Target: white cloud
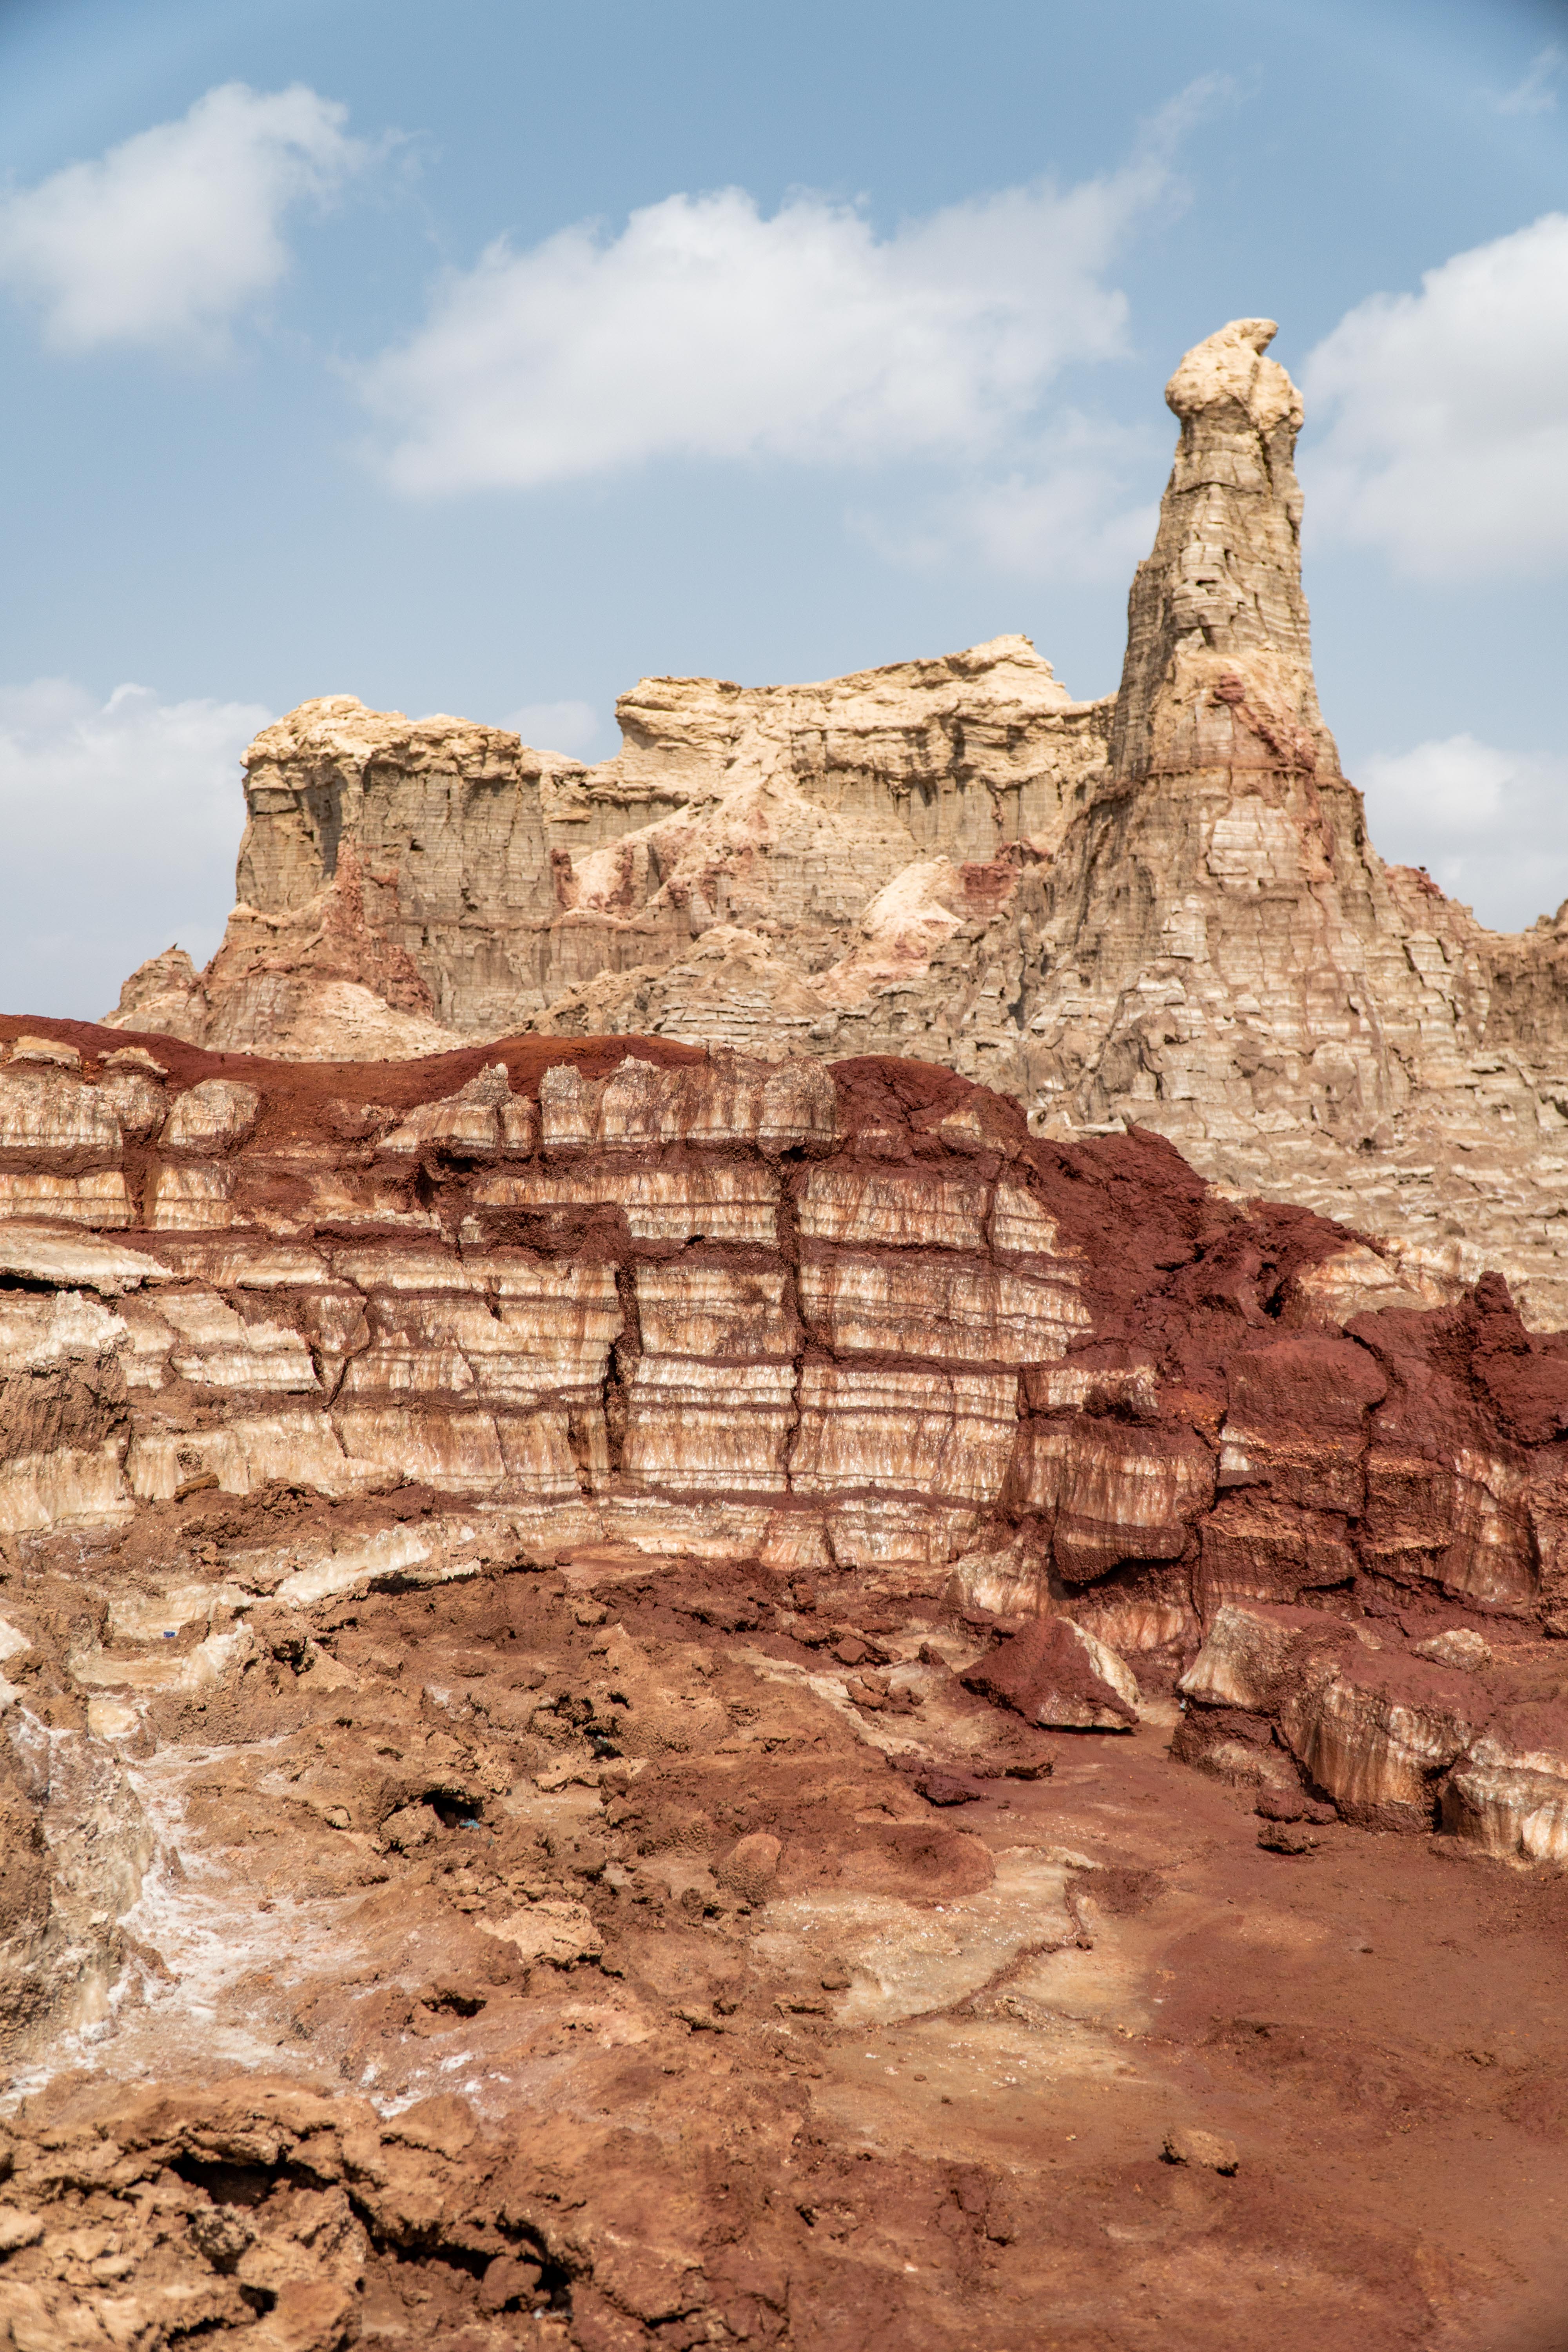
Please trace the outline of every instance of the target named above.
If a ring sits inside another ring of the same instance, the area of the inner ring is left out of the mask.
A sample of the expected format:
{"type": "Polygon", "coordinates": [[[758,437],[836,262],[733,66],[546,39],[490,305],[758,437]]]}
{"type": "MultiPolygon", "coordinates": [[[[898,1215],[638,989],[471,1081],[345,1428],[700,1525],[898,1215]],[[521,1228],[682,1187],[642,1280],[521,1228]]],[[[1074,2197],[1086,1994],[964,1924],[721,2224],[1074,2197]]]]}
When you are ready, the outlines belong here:
{"type": "Polygon", "coordinates": [[[205,93],[183,119],[140,132],[95,161],[70,164],[33,188],[0,197],[0,280],[42,305],[47,340],[58,349],[79,352],[114,342],[211,348],[238,309],[279,282],[289,264],[281,225],[289,207],[303,198],[322,199],[365,160],[368,150],[342,131],[347,110],[300,85],[266,95],[232,82],[205,93]]]}
{"type": "Polygon", "coordinates": [[[1568,847],[1562,818],[1568,792],[1568,758],[1507,751],[1464,733],[1394,754],[1375,754],[1362,763],[1370,832],[1381,853],[1392,862],[1426,866],[1444,891],[1471,906],[1481,921],[1497,929],[1521,929],[1568,898],[1568,847]]]}
{"type": "Polygon", "coordinates": [[[0,1005],[8,1010],[94,1019],[115,1004],[121,981],[138,962],[178,940],[200,963],[216,948],[233,898],[234,861],[244,816],[238,758],[253,734],[273,716],[261,705],[201,699],[165,704],[145,687],[121,686],[103,703],[79,684],[47,678],[27,686],[0,688],[0,833],[11,889],[0,951],[0,1005]]]}
{"type": "Polygon", "coordinates": [[[1448,578],[1542,571],[1568,562],[1568,216],[1550,213],[1524,229],[1464,253],[1425,274],[1420,294],[1378,295],[1352,310],[1309,358],[1303,382],[1311,408],[1329,411],[1328,427],[1305,466],[1313,528],[1384,550],[1400,569],[1413,575],[1448,578]]]}
{"type": "Polygon", "coordinates": [[[1125,169],[1062,192],[1045,183],[953,205],[880,237],[858,209],[802,194],[765,218],[743,190],[674,195],[633,214],[618,236],[579,224],[521,253],[498,241],[471,270],[449,278],[422,331],[363,371],[361,387],[393,437],[384,463],[395,485],[410,494],[527,487],[607,473],[660,457],[773,458],[859,466],[916,456],[977,457],[1006,439],[1067,362],[1113,357],[1124,350],[1125,298],[1102,279],[1134,220],[1170,190],[1168,167],[1154,149],[1125,169]]]}
{"type": "Polygon", "coordinates": [[[1554,83],[1568,58],[1557,45],[1548,45],[1537,55],[1519,84],[1492,101],[1495,111],[1510,115],[1537,114],[1554,110],[1558,102],[1554,83]]]}
{"type": "Polygon", "coordinates": [[[1158,520],[1158,505],[1131,503],[1135,487],[1159,469],[1167,444],[1145,426],[1124,428],[1069,414],[1049,434],[1019,444],[1015,463],[1005,472],[993,471],[927,501],[911,521],[906,506],[895,524],[868,513],[856,518],[860,531],[887,558],[922,571],[965,561],[1001,575],[1033,581],[1047,579],[1122,583],[1151,545],[1158,520]]]}

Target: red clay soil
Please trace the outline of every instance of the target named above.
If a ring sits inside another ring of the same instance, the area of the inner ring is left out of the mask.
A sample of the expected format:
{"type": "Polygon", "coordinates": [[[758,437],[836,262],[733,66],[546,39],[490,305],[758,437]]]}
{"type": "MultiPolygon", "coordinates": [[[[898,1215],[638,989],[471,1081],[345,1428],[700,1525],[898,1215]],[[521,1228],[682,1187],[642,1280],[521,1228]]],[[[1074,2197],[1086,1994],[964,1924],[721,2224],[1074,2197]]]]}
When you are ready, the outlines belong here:
{"type": "Polygon", "coordinates": [[[584,1557],[567,1568],[318,1610],[308,1672],[289,1665],[183,1753],[184,1902],[230,1944],[195,2017],[154,1974],[123,2003],[91,2063],[28,2095],[11,2123],[10,2205],[48,2230],[0,2272],[15,2305],[82,2311],[139,2297],[148,2342],[177,2286],[213,2337],[276,2321],[279,2342],[465,2351],[743,2344],[883,2352],[1316,2352],[1321,2345],[1557,2352],[1568,2338],[1567,1885],[1456,1859],[1446,1843],[1322,1826],[1296,1852],[1269,1850],[1250,1800],[1171,1762],[1166,1727],[1064,1740],[1017,1772],[914,1727],[944,1772],[937,1807],[838,1713],[801,1683],[850,1641],[874,1657],[982,1647],[926,1604],[825,1590],[804,1614],[734,1572],[584,1557]],[[714,1735],[625,1780],[585,1744],[605,1698],[602,1643],[619,1626],[659,1676],[696,1681],[721,1702],[714,1735]],[[537,1677],[557,1702],[531,1735],[584,1778],[519,1806],[476,1785],[509,1703],[537,1677]],[[530,1897],[584,1914],[592,1957],[529,1965],[491,1931],[530,1897]],[[351,1810],[389,1775],[383,1837],[370,1845],[260,1791],[263,1768],[306,1796],[323,1770],[351,1810]],[[1229,2149],[1234,2172],[1166,2159],[1166,2136],[1197,2129],[1229,2149]],[[462,1743],[421,1766],[420,1717],[462,1743]],[[752,1883],[726,1859],[748,1843],[762,1858],[752,1883]]]}
{"type": "MultiPolygon", "coordinates": [[[[15,2074],[0,2149],[0,2347],[250,2346],[254,2352],[646,2352],[740,2344],[809,2352],[1551,2352],[1568,2348],[1568,1879],[1484,1858],[1445,1827],[1442,1759],[1399,1805],[1330,1804],[1292,1727],[1301,1681],[1239,1705],[1183,1703],[1174,1685],[1227,1604],[1342,1677],[1383,1725],[1466,1709],[1515,1756],[1568,1756],[1568,1345],[1527,1334],[1495,1277],[1451,1307],[1326,1325],[1303,1284],[1347,1239],[1309,1213],[1220,1200],[1156,1137],[1031,1139],[1017,1107],[930,1066],[870,1059],[834,1066],[837,1132],[776,1152],[778,1246],[641,1240],[594,1179],[597,1148],[540,1156],[584,1180],[562,1213],[489,1206],[476,1163],[439,1146],[374,1167],[403,1225],[289,1232],[333,1260],[332,1297],[404,1333],[381,1261],[615,1264],[619,1297],[666,1260],[776,1277],[802,1367],[830,1356],[801,1304],[803,1267],[840,1263],[795,1216],[815,1164],[914,1171],[1053,1218],[1087,1318],[1058,1362],[964,1367],[1017,1379],[1018,1447],[1070,1468],[1041,1500],[1012,1469],[969,1548],[1038,1573],[1042,1600],[1141,1640],[1136,1729],[1046,1737],[1033,1706],[1048,1663],[949,1565],[826,1564],[530,1535],[517,1494],[396,1484],[405,1464],[336,1499],[277,1479],[229,1493],[205,1471],[106,1524],[6,1538],[0,1564],[8,1759],[0,1777],[0,2025],[15,2074]],[[377,1543],[390,1563],[352,1592],[313,1570],[377,1543]],[[1464,1671],[1417,1648],[1458,1631],[1481,1643],[1464,1671]]],[[[157,1412],[191,1445],[292,1403],[201,1385],[201,1316],[310,1331],[308,1285],[254,1293],[194,1254],[260,1246],[279,1199],[296,1200],[360,1106],[389,1115],[353,1148],[368,1170],[395,1114],[447,1096],[497,1061],[533,1097],[546,1066],[697,1068],[704,1055],[655,1040],[510,1041],[405,1065],[272,1064],[73,1023],[2,1020],[77,1045],[86,1062],[141,1041],[181,1086],[238,1077],[262,1097],[256,1129],[230,1150],[232,1232],[124,1235],[179,1276],[131,1307],[180,1297],[196,1370],[117,1389],[84,1339],[0,1394],[27,1447],[113,1445],[157,1412]]],[[[946,1374],[918,1325],[950,1296],[1062,1278],[987,1238],[983,1249],[879,1248],[915,1305],[893,1365],[946,1374]]],[[[637,1505],[624,1435],[639,1330],[629,1310],[569,1509],[637,1505]]],[[[49,1277],[22,1268],[0,1305],[37,1317],[49,1277]]],[[[391,1396],[400,1433],[430,1407],[435,1374],[391,1396]]],[[[649,1145],[668,1171],[756,1151],[649,1145]]],[[[791,1488],[773,1515],[787,1528],[824,1504],[791,1488]]]]}

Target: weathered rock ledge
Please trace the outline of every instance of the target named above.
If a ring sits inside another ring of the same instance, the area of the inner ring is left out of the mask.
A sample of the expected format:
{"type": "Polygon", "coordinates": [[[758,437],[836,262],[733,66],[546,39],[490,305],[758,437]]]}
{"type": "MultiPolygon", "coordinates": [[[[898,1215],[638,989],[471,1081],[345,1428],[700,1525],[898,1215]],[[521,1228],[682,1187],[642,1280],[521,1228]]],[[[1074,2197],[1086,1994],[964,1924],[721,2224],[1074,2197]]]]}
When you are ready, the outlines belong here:
{"type": "Polygon", "coordinates": [[[918,1055],[1019,1097],[1037,1133],[1139,1125],[1167,1135],[1201,1172],[1233,1193],[1306,1203],[1393,1244],[1430,1304],[1455,1300],[1488,1266],[1503,1272],[1532,1328],[1568,1323],[1568,908],[1513,938],[1490,933],[1418,871],[1384,864],[1318,705],[1300,570],[1300,394],[1267,352],[1272,322],[1235,320],[1185,356],[1166,391],[1181,433],[1153,549],[1134,580],[1119,694],[1077,703],[1022,636],[814,685],[750,688],[714,679],[647,678],[619,702],[622,752],[590,768],[461,719],[371,712],[349,696],[310,702],[260,735],[247,758],[238,899],[224,946],[205,974],[173,949],[132,977],[112,1021],[220,1048],[327,1059],[408,1055],[526,1029],[563,1037],[636,1033],[776,1056],[918,1055]]]}
{"type": "Polygon", "coordinates": [[[1226,1200],[1157,1136],[1033,1137],[1019,1108],[940,1067],[889,1060],[760,1062],[653,1039],[512,1040],[409,1063],[274,1063],[79,1024],[0,1021],[0,2032],[16,2078],[0,2147],[0,2319],[16,2350],[234,2339],[260,2352],[764,2344],[823,2352],[898,2341],[1035,2352],[1044,2310],[1185,2352],[1319,2340],[1348,2305],[1375,2352],[1445,2331],[1477,2352],[1556,2284],[1526,2171],[1568,2127],[1532,2027],[1484,2077],[1470,2064],[1487,2001],[1525,2017],[1568,1892],[1568,1344],[1525,1330],[1500,1278],[1423,1310],[1385,1254],[1305,1211],[1226,1200]],[[1391,1887],[1420,1919],[1393,1958],[1396,2031],[1337,1979],[1391,1887]],[[1436,2177],[1471,2210],[1490,2185],[1479,2267],[1446,2270],[1429,2252],[1436,2177]],[[1478,1958],[1421,2009],[1406,1993],[1457,1928],[1478,1958]],[[1333,1968],[1305,2000],[1289,1969],[1320,1948],[1333,1968]],[[1322,2177],[1326,2115],[1344,2178],[1322,2177]]]}

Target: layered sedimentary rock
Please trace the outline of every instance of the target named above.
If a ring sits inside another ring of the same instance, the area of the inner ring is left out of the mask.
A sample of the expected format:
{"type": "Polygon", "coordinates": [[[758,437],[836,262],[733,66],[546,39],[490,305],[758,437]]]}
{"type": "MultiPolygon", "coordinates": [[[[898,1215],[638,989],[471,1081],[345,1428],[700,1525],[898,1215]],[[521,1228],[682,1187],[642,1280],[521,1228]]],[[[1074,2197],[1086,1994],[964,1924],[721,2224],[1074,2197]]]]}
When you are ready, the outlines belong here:
{"type": "Polygon", "coordinates": [[[618,974],[632,997],[700,946],[724,976],[686,991],[687,1017],[640,1026],[780,1051],[830,1007],[926,961],[932,945],[993,911],[1032,841],[1054,841],[1103,765],[1110,704],[1075,704],[1026,640],[1015,635],[940,660],[904,663],[816,686],[747,688],[715,679],[646,679],[616,706],[625,746],[616,759],[592,769],[459,719],[374,713],[347,696],[308,704],[259,736],[246,758],[247,824],[237,879],[240,901],[222,950],[204,975],[176,954],[155,959],[129,982],[116,1019],[214,1046],[323,1056],[417,1052],[439,1042],[583,1021],[551,1005],[618,974]],[[435,1020],[454,1034],[434,1042],[412,1024],[435,1020]]]}
{"type": "Polygon", "coordinates": [[[248,821],[229,937],[204,975],[174,950],[133,975],[114,1020],[215,1046],[332,1058],[405,1054],[531,1026],[559,1036],[635,1031],[775,1055],[915,1054],[1017,1096],[1037,1131],[1140,1123],[1170,1136],[1200,1171],[1237,1192],[1304,1201],[1390,1242],[1434,1301],[1499,1265],[1537,1328],[1568,1320],[1563,1180],[1568,1159],[1568,1011],[1562,915],[1515,939],[1491,935],[1419,872],[1383,865],[1316,702],[1300,563],[1300,495],[1291,466],[1301,402],[1268,350],[1271,322],[1239,320],[1187,354],[1166,391],[1182,432],[1154,548],[1133,583],[1124,676],[1116,698],[1076,704],[1022,637],[809,687],[750,689],[707,679],[647,679],[619,704],[623,752],[595,769],[527,749],[507,733],[444,719],[411,722],[341,698],[308,705],[259,737],[247,761],[248,821]]]}
{"type": "MultiPolygon", "coordinates": [[[[1436,1848],[1526,1864],[1568,1859],[1568,1345],[1530,1335],[1499,1279],[1423,1313],[1373,1250],[1307,1212],[1227,1201],[1156,1137],[1036,1138],[1017,1106],[933,1065],[755,1061],[656,1040],[510,1041],[416,1061],[325,1066],[216,1055],[165,1037],[0,1021],[0,2040],[17,2082],[0,2145],[0,2317],[17,2347],[244,2341],[265,2352],[452,2341],[482,2352],[757,2343],[853,2352],[889,2326],[901,2340],[1034,2352],[1043,2310],[1081,2310],[1187,2352],[1356,2311],[1367,2342],[1484,2341],[1496,2284],[1540,2264],[1498,2220],[1478,2279],[1432,2270],[1430,2147],[1410,2142],[1408,2189],[1389,2189],[1391,2119],[1440,2126],[1459,2104],[1445,2072],[1517,1961],[1493,1870],[1444,1873],[1436,1848]],[[1396,1961],[1402,2042],[1334,2000],[1260,2056],[1270,1961],[1351,1939],[1392,1888],[1463,1929],[1485,1966],[1434,1995],[1424,1930],[1396,1961]],[[1340,1841],[1334,1885],[1302,1916],[1289,1881],[1308,1836],[1340,1841]],[[1318,2178],[1327,2117],[1361,2218],[1318,2178]]],[[[1464,2100],[1463,2195],[1487,2203],[1468,2166],[1561,2133],[1554,2056],[1525,2041],[1464,2100]]]]}
{"type": "MultiPolygon", "coordinates": [[[[1168,1686],[1227,1603],[1414,1612],[1411,1638],[1496,1617],[1515,1643],[1568,1632],[1568,1336],[1532,1339],[1496,1275],[1450,1308],[1422,1311],[1374,1251],[1307,1212],[1229,1203],[1156,1138],[1034,1139],[1016,1106],[929,1065],[752,1061],[646,1041],[562,1047],[524,1040],[419,1063],[310,1067],[132,1045],[64,1028],[14,1042],[0,1074],[0,1247],[10,1278],[0,1528],[32,1540],[58,1528],[119,1527],[194,1492],[263,1494],[280,1483],[343,1501],[410,1478],[504,1521],[507,1541],[547,1559],[560,1544],[606,1542],[752,1561],[768,1575],[870,1570],[887,1563],[992,1612],[1068,1612],[1089,1641],[1001,1660],[984,1689],[1037,1724],[1131,1720],[1138,1684],[1116,1685],[1116,1654],[1168,1686]]],[[[279,1569],[284,1591],[315,1593],[360,1571],[312,1558],[279,1569]]]]}

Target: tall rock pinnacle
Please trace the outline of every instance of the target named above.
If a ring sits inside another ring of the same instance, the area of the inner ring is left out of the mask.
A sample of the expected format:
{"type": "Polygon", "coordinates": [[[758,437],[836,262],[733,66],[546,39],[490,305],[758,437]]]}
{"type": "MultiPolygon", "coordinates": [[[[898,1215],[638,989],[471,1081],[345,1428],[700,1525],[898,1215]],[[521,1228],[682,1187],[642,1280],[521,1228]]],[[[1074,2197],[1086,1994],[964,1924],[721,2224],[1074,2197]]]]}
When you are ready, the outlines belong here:
{"type": "Polygon", "coordinates": [[[1300,538],[1302,501],[1291,460],[1304,410],[1287,371],[1264,355],[1277,331],[1271,320],[1234,320],[1186,353],[1164,394],[1182,428],[1152,552],[1138,568],[1129,600],[1129,637],[1111,740],[1111,771],[1122,778],[1215,768],[1271,767],[1331,775],[1338,772],[1337,752],[1321,715],[1312,677],[1308,608],[1300,586],[1300,538]]]}

